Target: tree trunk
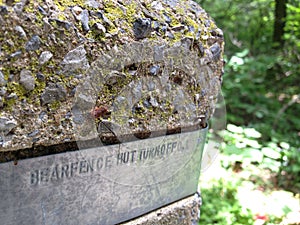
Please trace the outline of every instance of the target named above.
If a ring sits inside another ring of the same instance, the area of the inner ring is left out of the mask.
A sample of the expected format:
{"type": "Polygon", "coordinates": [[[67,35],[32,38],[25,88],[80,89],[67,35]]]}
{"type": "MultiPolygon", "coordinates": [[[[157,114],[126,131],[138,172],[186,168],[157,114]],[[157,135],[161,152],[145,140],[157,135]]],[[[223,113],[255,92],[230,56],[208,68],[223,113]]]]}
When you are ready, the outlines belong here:
{"type": "Polygon", "coordinates": [[[288,0],[276,0],[275,3],[275,18],[274,27],[273,38],[274,48],[279,49],[283,47],[284,43],[284,29],[286,20],[287,8],[287,4],[288,0]]]}

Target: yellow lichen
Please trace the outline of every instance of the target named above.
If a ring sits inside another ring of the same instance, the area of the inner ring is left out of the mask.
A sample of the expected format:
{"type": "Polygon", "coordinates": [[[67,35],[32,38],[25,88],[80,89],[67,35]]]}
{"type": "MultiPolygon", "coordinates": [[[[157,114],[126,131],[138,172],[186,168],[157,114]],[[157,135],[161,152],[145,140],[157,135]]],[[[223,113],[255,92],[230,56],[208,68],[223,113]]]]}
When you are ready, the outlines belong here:
{"type": "Polygon", "coordinates": [[[57,6],[60,11],[65,11],[68,7],[75,6],[84,6],[84,1],[80,0],[72,0],[74,1],[66,0],[59,0],[54,1],[54,2],[56,6],[57,6]]]}

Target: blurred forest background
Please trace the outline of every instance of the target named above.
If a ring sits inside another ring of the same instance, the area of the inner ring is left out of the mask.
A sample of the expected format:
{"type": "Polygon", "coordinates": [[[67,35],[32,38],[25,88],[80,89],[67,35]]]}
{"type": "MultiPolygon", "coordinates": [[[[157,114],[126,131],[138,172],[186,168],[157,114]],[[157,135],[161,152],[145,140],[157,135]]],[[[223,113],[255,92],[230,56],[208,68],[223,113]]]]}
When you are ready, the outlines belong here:
{"type": "Polygon", "coordinates": [[[221,150],[221,169],[225,171],[223,176],[208,182],[200,182],[203,198],[200,223],[204,225],[215,224],[300,224],[300,76],[300,0],[196,0],[212,17],[223,31],[225,36],[225,56],[226,66],[222,88],[226,103],[227,113],[227,130],[220,133],[224,140],[221,150]],[[242,203],[243,196],[249,198],[242,203]],[[242,188],[247,191],[240,195],[242,188]],[[250,193],[256,193],[253,197],[250,193]]]}

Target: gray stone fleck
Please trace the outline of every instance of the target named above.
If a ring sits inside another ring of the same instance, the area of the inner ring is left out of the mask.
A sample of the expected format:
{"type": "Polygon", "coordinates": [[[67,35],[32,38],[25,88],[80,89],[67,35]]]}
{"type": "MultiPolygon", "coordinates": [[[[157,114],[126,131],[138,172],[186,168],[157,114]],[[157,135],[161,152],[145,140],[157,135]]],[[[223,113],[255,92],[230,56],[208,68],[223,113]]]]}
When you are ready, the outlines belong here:
{"type": "Polygon", "coordinates": [[[20,2],[16,3],[13,7],[14,11],[18,14],[21,14],[23,10],[24,6],[24,3],[23,2],[20,2]]]}
{"type": "Polygon", "coordinates": [[[120,126],[117,124],[111,121],[103,119],[99,124],[98,127],[98,133],[113,133],[114,130],[119,129],[120,129],[120,126]]]}
{"type": "Polygon", "coordinates": [[[6,97],[8,100],[13,99],[17,99],[18,97],[16,93],[12,93],[10,94],[6,97]]]}
{"type": "Polygon", "coordinates": [[[148,100],[144,100],[143,102],[143,106],[147,108],[150,108],[151,106],[150,102],[148,100]]]}
{"type": "Polygon", "coordinates": [[[36,75],[36,78],[40,81],[45,81],[45,77],[42,73],[38,72],[36,75]]]}
{"type": "Polygon", "coordinates": [[[163,14],[165,19],[165,22],[169,24],[173,21],[172,20],[167,14],[163,14]]]}
{"type": "Polygon", "coordinates": [[[125,78],[126,80],[126,75],[117,71],[111,71],[105,78],[105,83],[111,86],[112,86],[118,83],[118,82],[122,82],[125,78]]]}
{"type": "Polygon", "coordinates": [[[20,74],[20,83],[26,90],[27,91],[32,91],[35,87],[35,80],[31,73],[31,71],[24,69],[23,69],[20,74]]]}
{"type": "Polygon", "coordinates": [[[105,34],[106,32],[106,28],[100,23],[95,23],[92,27],[93,30],[97,33],[101,35],[101,34],[105,34]]]}
{"type": "Polygon", "coordinates": [[[190,1],[190,2],[189,6],[190,4],[189,10],[194,13],[198,18],[202,12],[203,13],[204,13],[204,9],[203,11],[196,2],[192,1],[190,1]]]}
{"type": "Polygon", "coordinates": [[[62,101],[66,99],[67,93],[66,89],[60,84],[49,84],[49,86],[45,88],[45,89],[41,96],[41,101],[42,105],[44,105],[55,102],[56,101],[62,101]]]}
{"type": "Polygon", "coordinates": [[[84,123],[86,119],[83,114],[81,110],[77,108],[73,108],[72,111],[72,119],[73,123],[78,124],[80,124],[84,123]]]}
{"type": "Polygon", "coordinates": [[[198,46],[201,58],[203,55],[204,57],[204,52],[205,50],[203,45],[200,41],[198,45],[198,46]]]}
{"type": "Polygon", "coordinates": [[[80,21],[80,15],[83,10],[82,8],[78,6],[75,6],[72,8],[72,12],[76,19],[76,20],[80,21]]]}
{"type": "Polygon", "coordinates": [[[168,29],[168,24],[166,23],[161,27],[161,31],[164,33],[166,33],[166,32],[168,29]]]}
{"type": "Polygon", "coordinates": [[[103,20],[104,24],[110,26],[114,26],[114,24],[106,17],[102,11],[97,11],[96,13],[92,12],[90,13],[93,15],[103,20]]]}
{"type": "Polygon", "coordinates": [[[15,120],[11,120],[5,117],[0,117],[0,135],[6,135],[13,129],[17,126],[17,122],[15,120]]]}
{"type": "Polygon", "coordinates": [[[1,87],[0,90],[0,96],[4,96],[7,92],[7,91],[6,87],[1,87]]]}
{"type": "Polygon", "coordinates": [[[0,86],[2,86],[6,85],[7,81],[6,81],[2,72],[0,70],[0,86]]]}
{"type": "Polygon", "coordinates": [[[63,70],[64,75],[68,75],[73,74],[79,71],[79,70],[83,71],[82,70],[86,71],[89,67],[89,65],[88,61],[86,57],[86,52],[83,45],[80,46],[68,52],[61,63],[63,70]]]}
{"type": "Polygon", "coordinates": [[[22,55],[22,51],[20,50],[18,51],[17,51],[11,54],[10,57],[11,58],[17,58],[21,56],[22,55]]]}
{"type": "Polygon", "coordinates": [[[151,25],[151,19],[147,18],[139,18],[134,22],[133,27],[134,34],[136,39],[142,39],[148,37],[151,33],[152,30],[151,25]]]}
{"type": "Polygon", "coordinates": [[[186,38],[188,37],[184,38],[181,40],[181,45],[184,49],[189,50],[191,49],[192,44],[193,40],[190,38],[186,38]]]}
{"type": "Polygon", "coordinates": [[[27,37],[25,32],[24,29],[20,26],[15,26],[15,32],[16,30],[19,34],[21,38],[22,37],[26,38],[27,37]]]}
{"type": "Polygon", "coordinates": [[[172,30],[177,32],[185,29],[187,27],[185,26],[181,24],[182,25],[179,25],[172,27],[172,30]]]}
{"type": "Polygon", "coordinates": [[[205,20],[204,24],[206,27],[210,27],[211,25],[211,21],[209,20],[205,20]]]}
{"type": "Polygon", "coordinates": [[[72,116],[72,114],[69,110],[65,115],[65,119],[70,119],[72,116]]]}
{"type": "Polygon", "coordinates": [[[165,3],[170,6],[170,7],[174,9],[177,5],[178,4],[178,0],[164,0],[164,4],[165,3]]]}
{"type": "Polygon", "coordinates": [[[88,10],[83,10],[80,15],[80,19],[82,26],[82,27],[84,31],[88,31],[90,30],[89,25],[89,14],[88,10]]]}
{"type": "Polygon", "coordinates": [[[195,31],[195,30],[194,26],[188,26],[188,31],[194,33],[195,31]]]}
{"type": "Polygon", "coordinates": [[[49,19],[50,24],[51,22],[55,22],[58,26],[65,28],[67,30],[68,30],[72,27],[72,23],[65,21],[57,19],[49,19]]]}
{"type": "Polygon", "coordinates": [[[26,43],[25,47],[26,51],[34,51],[39,49],[41,44],[40,39],[38,35],[33,35],[30,40],[26,43]]]}
{"type": "Polygon", "coordinates": [[[38,9],[41,14],[45,16],[47,15],[47,13],[43,7],[39,6],[38,5],[38,9]]]}
{"type": "Polygon", "coordinates": [[[157,21],[154,21],[153,24],[153,29],[157,31],[159,31],[159,27],[162,25],[157,21]]]}
{"type": "Polygon", "coordinates": [[[155,1],[154,0],[151,4],[151,6],[154,10],[159,11],[164,10],[164,8],[161,2],[155,1]]]}
{"type": "Polygon", "coordinates": [[[47,122],[48,118],[47,112],[43,111],[39,114],[39,119],[44,122],[47,122]]]}
{"type": "Polygon", "coordinates": [[[41,53],[39,59],[39,64],[42,65],[49,61],[52,57],[53,55],[52,53],[48,51],[45,51],[41,53]]]}
{"type": "Polygon", "coordinates": [[[156,86],[154,82],[153,81],[149,81],[147,84],[147,87],[149,91],[154,91],[156,86]]]}
{"type": "Polygon", "coordinates": [[[221,53],[221,49],[218,43],[213,44],[210,48],[210,50],[213,56],[213,60],[217,61],[218,60],[220,59],[221,53]]]}
{"type": "Polygon", "coordinates": [[[143,15],[144,13],[145,17],[150,18],[153,20],[156,20],[154,19],[159,17],[160,16],[156,14],[156,13],[148,11],[146,8],[141,9],[143,10],[143,15]]]}
{"type": "Polygon", "coordinates": [[[86,0],[84,4],[89,7],[96,9],[98,9],[100,6],[99,2],[98,2],[94,0],[87,0],[87,2],[86,0]]]}
{"type": "Polygon", "coordinates": [[[94,99],[90,94],[86,93],[78,93],[80,94],[76,95],[76,101],[75,108],[82,110],[87,110],[93,108],[95,104],[95,100],[94,99]]]}
{"type": "Polygon", "coordinates": [[[4,15],[8,14],[8,10],[6,6],[0,6],[0,15],[4,15]]]}
{"type": "Polygon", "coordinates": [[[27,135],[29,136],[27,137],[33,137],[39,134],[41,132],[39,130],[35,130],[27,135]]]}
{"type": "Polygon", "coordinates": [[[0,108],[3,108],[4,105],[4,101],[2,97],[0,95],[0,108]]]}
{"type": "Polygon", "coordinates": [[[158,107],[159,105],[159,104],[155,98],[151,97],[150,98],[150,104],[154,107],[158,107]]]}
{"type": "Polygon", "coordinates": [[[175,38],[172,32],[167,31],[165,35],[167,37],[171,39],[174,39],[175,38]]]}
{"type": "Polygon", "coordinates": [[[158,75],[160,68],[160,66],[158,65],[153,65],[155,66],[151,66],[150,69],[150,74],[154,76],[158,75]]]}
{"type": "Polygon", "coordinates": [[[164,53],[165,45],[160,45],[162,46],[155,46],[154,49],[154,53],[153,57],[155,62],[159,62],[163,60],[164,56],[164,53]]]}

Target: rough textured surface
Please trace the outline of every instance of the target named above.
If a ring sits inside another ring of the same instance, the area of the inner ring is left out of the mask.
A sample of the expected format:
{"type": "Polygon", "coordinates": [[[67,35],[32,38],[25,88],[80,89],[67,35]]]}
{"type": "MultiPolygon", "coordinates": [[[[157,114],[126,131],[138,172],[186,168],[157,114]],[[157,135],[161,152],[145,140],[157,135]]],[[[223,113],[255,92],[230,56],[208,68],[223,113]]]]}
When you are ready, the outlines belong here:
{"type": "MultiPolygon", "coordinates": [[[[78,141],[99,137],[104,142],[111,142],[111,137],[115,135],[120,142],[123,134],[134,133],[139,138],[149,137],[156,131],[163,135],[174,132],[183,131],[185,127],[204,127],[213,113],[223,74],[223,33],[201,7],[191,0],[78,0],[74,1],[64,0],[31,1],[25,0],[16,1],[0,0],[0,163],[13,160],[70,150],[76,150],[78,141]]],[[[125,224],[130,225],[170,224],[175,225],[196,225],[199,214],[200,198],[195,196],[178,202],[125,224]]]]}
{"type": "Polygon", "coordinates": [[[119,225],[197,225],[198,223],[200,214],[201,198],[198,193],[193,196],[169,205],[160,209],[145,215],[141,217],[126,223],[122,223],[119,225]]]}
{"type": "MultiPolygon", "coordinates": [[[[32,149],[75,141],[79,139],[74,134],[79,122],[85,122],[84,118],[92,115],[93,127],[86,126],[86,130],[92,130],[95,134],[104,118],[115,130],[107,129],[103,134],[98,130],[103,141],[106,136],[127,132],[142,133],[141,137],[146,137],[154,130],[165,129],[169,130],[197,124],[203,126],[213,113],[216,96],[220,88],[223,65],[223,34],[203,9],[194,2],[189,0],[135,1],[131,0],[121,1],[114,0],[82,1],[28,1],[22,0],[15,3],[8,1],[0,1],[0,115],[1,121],[14,121],[13,129],[6,123],[1,124],[0,141],[0,151],[5,152],[22,149],[32,149]],[[134,98],[126,120],[117,119],[125,112],[116,113],[118,105],[124,109],[128,96],[116,96],[127,91],[134,98]],[[88,96],[83,88],[94,88],[92,96],[88,96]],[[84,103],[85,110],[73,106],[80,101],[84,103]],[[117,60],[119,56],[125,61],[121,63],[117,60]],[[127,129],[118,131],[118,125],[127,129]],[[158,90],[162,83],[164,90],[158,90]],[[108,68],[99,72],[104,66],[108,68]],[[130,64],[130,60],[135,62],[130,64]]],[[[18,159],[18,156],[1,156],[1,161],[18,159]]]]}

